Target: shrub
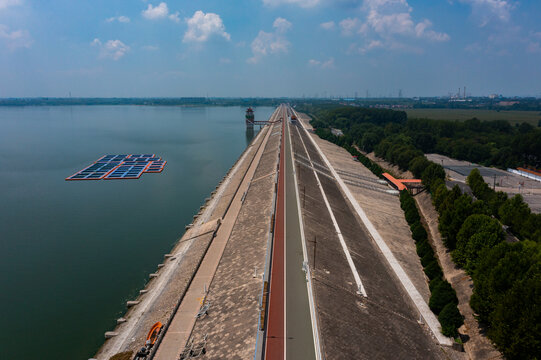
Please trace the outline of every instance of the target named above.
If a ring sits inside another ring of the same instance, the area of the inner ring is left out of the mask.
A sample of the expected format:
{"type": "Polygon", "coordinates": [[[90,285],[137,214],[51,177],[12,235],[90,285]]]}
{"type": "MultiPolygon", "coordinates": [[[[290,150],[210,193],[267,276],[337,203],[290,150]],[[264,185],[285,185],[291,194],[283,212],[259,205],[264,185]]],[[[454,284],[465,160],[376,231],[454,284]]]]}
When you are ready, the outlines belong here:
{"type": "Polygon", "coordinates": [[[443,280],[435,286],[432,292],[429,302],[429,307],[435,314],[439,314],[446,305],[450,303],[457,305],[458,301],[455,291],[452,287],[447,281],[443,280]]]}
{"type": "Polygon", "coordinates": [[[432,248],[426,239],[423,241],[418,241],[416,245],[416,248],[418,256],[422,258],[423,257],[428,253],[433,252],[432,248]]]}
{"type": "Polygon", "coordinates": [[[433,252],[427,252],[421,259],[421,263],[423,266],[424,267],[428,266],[432,261],[436,260],[434,256],[433,252]]]}
{"type": "Polygon", "coordinates": [[[414,208],[409,208],[405,211],[405,215],[406,221],[410,224],[420,220],[420,217],[416,207],[412,207],[414,208]]]}
{"type": "Polygon", "coordinates": [[[463,323],[464,318],[460,313],[455,303],[450,302],[445,305],[439,314],[438,319],[442,327],[442,333],[447,336],[456,337],[458,334],[457,330],[463,323]]]}
{"type": "Polygon", "coordinates": [[[429,284],[429,288],[431,292],[434,290],[434,289],[439,283],[444,281],[443,278],[439,277],[435,277],[437,278],[432,279],[429,284]]]}
{"type": "Polygon", "coordinates": [[[426,231],[422,224],[418,221],[414,223],[413,224],[410,228],[412,232],[412,236],[414,240],[418,241],[427,240],[428,236],[426,231]]]}
{"type": "Polygon", "coordinates": [[[431,280],[437,277],[442,277],[443,275],[442,271],[436,259],[435,259],[427,265],[424,269],[425,273],[430,280],[431,280]]]}
{"type": "Polygon", "coordinates": [[[412,210],[416,210],[415,201],[410,197],[412,196],[408,197],[403,201],[402,200],[401,207],[405,212],[412,210]]]}
{"type": "Polygon", "coordinates": [[[407,193],[407,190],[405,190],[401,193],[406,192],[407,196],[401,202],[401,208],[405,211],[409,210],[410,209],[415,208],[415,202],[409,193],[407,193]]]}

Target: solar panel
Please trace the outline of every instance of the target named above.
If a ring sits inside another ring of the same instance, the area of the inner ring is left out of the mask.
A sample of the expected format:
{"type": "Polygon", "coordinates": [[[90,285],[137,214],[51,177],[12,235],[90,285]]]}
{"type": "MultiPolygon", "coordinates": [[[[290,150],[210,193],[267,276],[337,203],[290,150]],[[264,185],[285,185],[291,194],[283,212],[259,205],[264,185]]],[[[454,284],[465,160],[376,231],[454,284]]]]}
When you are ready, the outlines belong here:
{"type": "Polygon", "coordinates": [[[138,179],[144,172],[158,173],[163,171],[166,162],[154,154],[109,154],[101,157],[96,162],[80,171],[65,179],[68,180],[89,180],[112,179],[138,179]]]}
{"type": "Polygon", "coordinates": [[[162,172],[167,162],[162,160],[158,161],[153,161],[148,167],[145,171],[145,173],[158,173],[162,172]]]}
{"type": "Polygon", "coordinates": [[[146,169],[150,165],[147,163],[139,165],[121,165],[111,172],[105,177],[106,180],[115,179],[138,179],[146,169]]]}
{"type": "Polygon", "coordinates": [[[122,154],[118,155],[106,155],[96,161],[97,162],[103,162],[118,161],[122,161],[128,157],[129,156],[125,154],[122,154]]]}
{"type": "Polygon", "coordinates": [[[155,154],[132,154],[128,157],[133,158],[148,158],[155,157],[155,154]]]}
{"type": "Polygon", "coordinates": [[[112,161],[111,162],[95,163],[89,166],[69,177],[65,180],[97,180],[101,179],[114,170],[122,163],[112,161]]]}

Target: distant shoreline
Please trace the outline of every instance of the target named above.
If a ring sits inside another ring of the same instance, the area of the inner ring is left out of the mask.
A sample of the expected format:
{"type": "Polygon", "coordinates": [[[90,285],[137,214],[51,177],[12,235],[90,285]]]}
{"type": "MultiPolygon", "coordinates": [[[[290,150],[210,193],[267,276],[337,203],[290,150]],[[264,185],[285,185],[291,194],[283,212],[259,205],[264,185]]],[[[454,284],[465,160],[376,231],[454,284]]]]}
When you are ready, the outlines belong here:
{"type": "MultiPolygon", "coordinates": [[[[357,106],[373,108],[383,108],[395,110],[412,112],[414,110],[424,111],[428,113],[432,110],[439,111],[448,111],[463,110],[469,113],[463,116],[469,118],[478,116],[475,112],[481,110],[490,110],[496,113],[502,111],[529,112],[541,112],[541,99],[529,97],[518,97],[493,99],[488,97],[470,97],[466,100],[460,102],[448,97],[426,97],[404,98],[381,97],[367,98],[351,98],[335,97],[331,98],[267,97],[25,97],[12,97],[8,98],[0,98],[0,107],[59,106],[121,105],[142,106],[179,106],[183,107],[206,106],[232,106],[251,107],[268,106],[275,107],[282,103],[290,103],[294,106],[299,105],[304,106],[323,105],[332,107],[339,106],[357,106]]],[[[534,113],[535,121],[539,120],[539,114],[534,113]]],[[[437,114],[436,118],[441,118],[442,114],[437,114]]]]}
{"type": "Polygon", "coordinates": [[[0,106],[8,107],[37,106],[62,106],[85,105],[129,105],[152,106],[275,106],[283,101],[283,99],[273,98],[200,98],[196,97],[182,98],[51,98],[45,97],[43,98],[0,98],[0,106]]]}

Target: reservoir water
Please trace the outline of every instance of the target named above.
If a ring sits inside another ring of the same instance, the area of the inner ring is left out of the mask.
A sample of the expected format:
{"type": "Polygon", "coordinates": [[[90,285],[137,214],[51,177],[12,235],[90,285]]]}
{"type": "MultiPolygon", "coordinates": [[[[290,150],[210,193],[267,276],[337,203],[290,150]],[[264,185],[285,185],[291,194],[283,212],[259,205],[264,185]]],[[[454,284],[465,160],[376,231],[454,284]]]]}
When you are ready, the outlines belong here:
{"type": "MultiPolygon", "coordinates": [[[[254,135],[245,131],[243,107],[65,106],[55,107],[0,107],[0,333],[3,343],[0,358],[8,359],[89,359],[103,342],[103,333],[114,328],[115,320],[124,313],[126,301],[134,298],[178,238],[206,198],[237,159],[254,135]],[[104,154],[154,153],[169,161],[161,174],[145,174],[137,180],[64,181],[66,177],[89,165],[104,154]]],[[[261,107],[255,109],[256,120],[268,119],[275,108],[261,107]]]]}

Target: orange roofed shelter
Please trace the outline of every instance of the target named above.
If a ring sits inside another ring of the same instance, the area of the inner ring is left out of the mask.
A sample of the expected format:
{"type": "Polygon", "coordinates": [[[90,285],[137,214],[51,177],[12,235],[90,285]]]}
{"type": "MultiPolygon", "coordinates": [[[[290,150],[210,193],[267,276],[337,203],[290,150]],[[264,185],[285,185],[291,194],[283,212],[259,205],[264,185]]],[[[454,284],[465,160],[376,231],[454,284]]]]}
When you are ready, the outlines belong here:
{"type": "Polygon", "coordinates": [[[392,186],[396,188],[397,190],[401,191],[406,189],[407,191],[408,187],[405,185],[408,184],[421,184],[422,181],[419,179],[398,179],[394,178],[391,174],[386,173],[381,174],[384,176],[386,180],[390,182],[392,186]]]}

